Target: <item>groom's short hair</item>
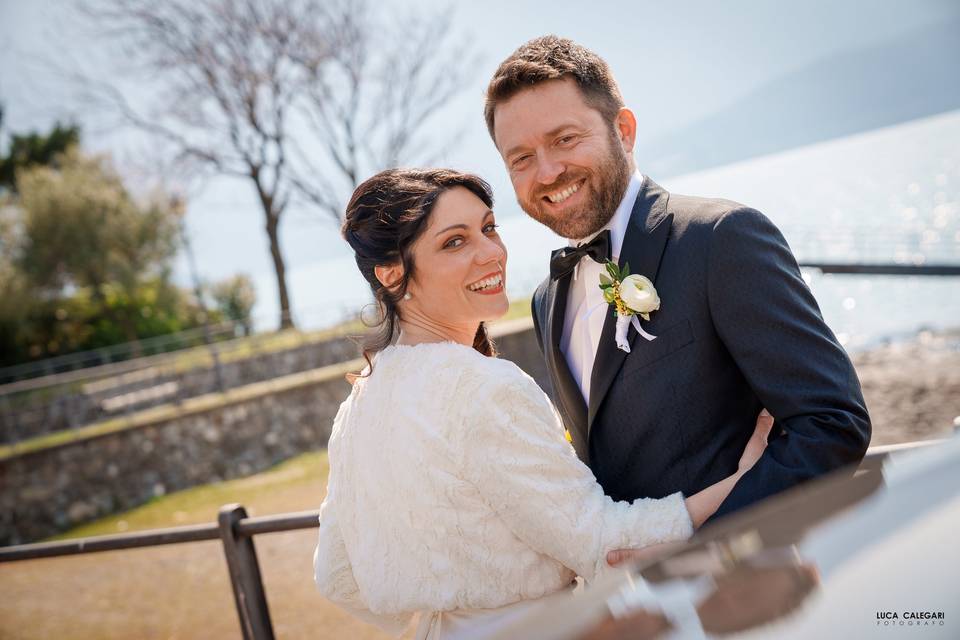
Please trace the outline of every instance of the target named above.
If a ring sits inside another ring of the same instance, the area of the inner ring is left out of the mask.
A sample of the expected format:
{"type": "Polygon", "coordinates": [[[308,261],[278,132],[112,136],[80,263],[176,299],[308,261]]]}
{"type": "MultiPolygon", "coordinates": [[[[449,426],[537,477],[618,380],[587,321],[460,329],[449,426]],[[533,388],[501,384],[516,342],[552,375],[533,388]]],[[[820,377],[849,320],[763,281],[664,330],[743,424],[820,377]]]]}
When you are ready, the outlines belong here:
{"type": "Polygon", "coordinates": [[[528,41],[501,63],[487,87],[484,113],[489,133],[494,138],[494,112],[497,105],[509,99],[521,91],[543,82],[569,76],[574,78],[587,104],[598,110],[611,127],[624,102],[618,86],[607,63],[595,53],[571,40],[553,35],[546,35],[528,41]]]}

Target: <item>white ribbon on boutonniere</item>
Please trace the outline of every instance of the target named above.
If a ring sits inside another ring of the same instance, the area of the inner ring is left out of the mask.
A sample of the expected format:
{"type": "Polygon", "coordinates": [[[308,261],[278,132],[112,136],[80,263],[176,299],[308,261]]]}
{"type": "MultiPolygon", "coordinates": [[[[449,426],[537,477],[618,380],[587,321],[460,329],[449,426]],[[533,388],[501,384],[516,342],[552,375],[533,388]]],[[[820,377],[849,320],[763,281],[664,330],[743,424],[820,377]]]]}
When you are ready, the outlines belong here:
{"type": "Polygon", "coordinates": [[[629,273],[629,263],[620,270],[614,262],[608,261],[605,266],[607,272],[600,274],[600,287],[607,303],[615,305],[617,318],[615,338],[618,348],[630,354],[630,349],[627,337],[629,327],[633,326],[642,337],[649,341],[656,338],[641,327],[637,315],[649,322],[649,313],[660,309],[660,299],[652,282],[645,276],[629,273]]]}

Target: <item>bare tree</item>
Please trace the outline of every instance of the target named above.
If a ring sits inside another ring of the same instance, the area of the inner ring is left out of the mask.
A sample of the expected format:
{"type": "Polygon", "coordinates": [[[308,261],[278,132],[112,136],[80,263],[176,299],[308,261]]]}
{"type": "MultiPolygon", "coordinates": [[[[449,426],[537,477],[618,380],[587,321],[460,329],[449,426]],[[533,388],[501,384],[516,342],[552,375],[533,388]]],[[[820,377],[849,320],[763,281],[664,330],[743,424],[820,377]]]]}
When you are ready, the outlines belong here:
{"type": "MultiPolygon", "coordinates": [[[[477,58],[469,41],[455,41],[451,9],[426,16],[407,13],[387,20],[375,18],[366,3],[345,1],[331,9],[331,19],[342,39],[324,58],[303,57],[299,61],[310,79],[304,107],[305,122],[313,135],[310,139],[320,142],[320,154],[308,154],[298,145],[293,148],[298,160],[293,179],[299,193],[338,222],[343,212],[343,193],[350,193],[363,178],[378,170],[414,159],[429,165],[444,148],[444,141],[430,140],[427,131],[438,111],[460,92],[477,58]],[[323,169],[323,165],[334,168],[333,175],[323,169]]],[[[446,142],[456,139],[456,134],[446,130],[446,142]]]]}
{"type": "Polygon", "coordinates": [[[294,326],[279,233],[281,221],[295,199],[314,206],[338,222],[346,196],[367,172],[418,159],[413,152],[436,147],[418,138],[432,118],[461,87],[471,59],[462,48],[449,47],[450,13],[444,12],[413,22],[376,20],[363,0],[100,0],[83,7],[96,26],[122,46],[128,69],[150,84],[154,104],[146,109],[111,82],[84,82],[119,112],[125,122],[168,143],[178,162],[201,168],[211,174],[235,177],[251,183],[263,215],[279,292],[282,328],[294,326]]]}

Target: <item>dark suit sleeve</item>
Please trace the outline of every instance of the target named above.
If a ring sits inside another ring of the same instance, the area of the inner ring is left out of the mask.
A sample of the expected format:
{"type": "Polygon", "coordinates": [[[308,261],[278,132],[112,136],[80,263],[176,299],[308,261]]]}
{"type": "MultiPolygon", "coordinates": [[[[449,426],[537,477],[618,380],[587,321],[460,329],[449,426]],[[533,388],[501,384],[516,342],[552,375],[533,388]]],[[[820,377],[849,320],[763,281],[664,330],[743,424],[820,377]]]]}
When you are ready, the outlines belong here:
{"type": "Polygon", "coordinates": [[[870,440],[871,426],[857,375],[851,361],[825,322],[815,301],[781,232],[762,214],[754,209],[740,208],[726,213],[715,225],[711,241],[707,277],[708,304],[716,331],[764,407],[773,415],[783,434],[771,440],[762,458],[741,479],[713,518],[718,517],[817,476],[862,459],[870,440]]]}

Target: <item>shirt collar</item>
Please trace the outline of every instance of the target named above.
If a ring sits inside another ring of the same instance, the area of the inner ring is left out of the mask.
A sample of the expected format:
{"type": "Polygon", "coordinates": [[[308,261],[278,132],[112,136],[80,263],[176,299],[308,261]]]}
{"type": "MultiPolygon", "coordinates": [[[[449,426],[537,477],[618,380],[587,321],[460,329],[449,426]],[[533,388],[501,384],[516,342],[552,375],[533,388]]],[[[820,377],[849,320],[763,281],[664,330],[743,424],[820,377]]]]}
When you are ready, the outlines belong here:
{"type": "Polygon", "coordinates": [[[609,229],[611,233],[611,258],[616,262],[618,260],[635,201],[646,177],[637,170],[633,171],[622,199],[614,214],[604,227],[584,239],[570,239],[570,246],[575,246],[591,240],[605,230],[609,229]]]}

